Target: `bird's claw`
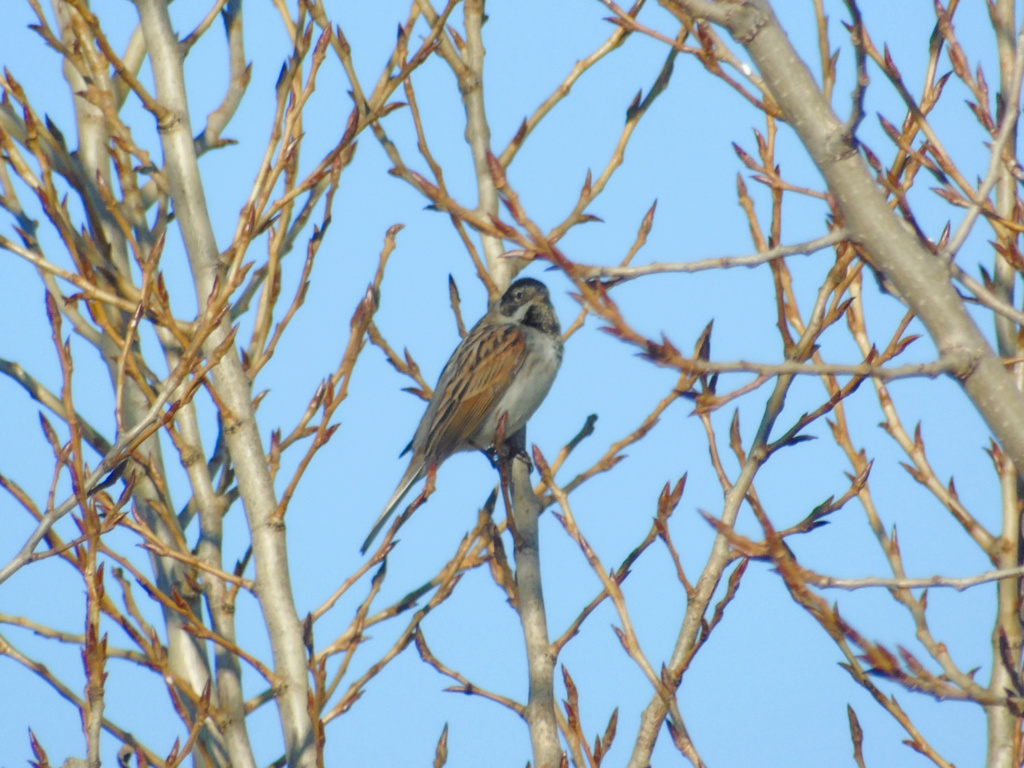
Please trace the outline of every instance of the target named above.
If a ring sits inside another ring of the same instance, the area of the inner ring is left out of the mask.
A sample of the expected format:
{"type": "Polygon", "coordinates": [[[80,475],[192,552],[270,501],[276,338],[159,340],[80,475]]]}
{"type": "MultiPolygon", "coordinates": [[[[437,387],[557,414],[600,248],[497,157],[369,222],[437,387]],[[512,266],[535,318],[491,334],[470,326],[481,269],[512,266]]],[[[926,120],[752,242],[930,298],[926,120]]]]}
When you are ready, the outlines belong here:
{"type": "Polygon", "coordinates": [[[520,448],[513,453],[510,458],[515,459],[519,459],[525,462],[528,468],[528,472],[532,473],[534,468],[532,460],[525,448],[520,448]]]}
{"type": "Polygon", "coordinates": [[[521,448],[511,452],[506,452],[500,451],[493,447],[480,450],[485,455],[492,465],[493,469],[499,469],[499,462],[503,459],[510,461],[517,459],[524,461],[528,468],[529,472],[533,472],[534,466],[532,460],[525,448],[521,448]]]}
{"type": "Polygon", "coordinates": [[[481,451],[488,459],[494,469],[499,469],[499,461],[501,457],[499,451],[493,447],[481,449],[481,451]]]}

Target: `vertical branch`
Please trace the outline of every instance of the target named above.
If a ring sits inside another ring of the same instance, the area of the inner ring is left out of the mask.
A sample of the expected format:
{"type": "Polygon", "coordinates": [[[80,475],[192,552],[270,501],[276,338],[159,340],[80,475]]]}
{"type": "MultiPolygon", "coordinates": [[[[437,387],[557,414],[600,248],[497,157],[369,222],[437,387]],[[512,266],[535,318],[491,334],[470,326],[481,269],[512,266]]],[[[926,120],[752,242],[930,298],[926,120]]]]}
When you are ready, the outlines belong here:
{"type": "MultiPolygon", "coordinates": [[[[498,192],[491,174],[488,158],[490,151],[490,132],[485,109],[483,86],[484,47],[482,37],[482,29],[484,18],[484,0],[466,0],[465,5],[465,25],[466,37],[463,61],[465,68],[457,73],[467,119],[466,130],[466,139],[471,148],[477,180],[479,197],[477,211],[485,216],[498,216],[498,192]]],[[[487,234],[481,234],[483,249],[491,276],[497,291],[496,295],[489,296],[491,301],[495,301],[510,283],[521,267],[514,259],[500,259],[504,247],[501,239],[487,234]]]]}
{"type": "MultiPolygon", "coordinates": [[[[530,466],[523,453],[516,453],[511,465],[510,487],[512,507],[512,530],[518,592],[518,607],[526,646],[529,678],[529,693],[525,714],[529,727],[534,758],[533,763],[537,768],[557,768],[562,758],[555,713],[554,676],[556,654],[549,641],[540,567],[538,519],[542,506],[534,491],[530,476],[530,466]]],[[[525,428],[510,438],[506,446],[525,447],[525,428]]],[[[506,486],[507,474],[503,469],[502,480],[506,486]]]]}
{"type": "MultiPolygon", "coordinates": [[[[196,554],[212,570],[202,575],[202,585],[208,608],[212,630],[233,647],[236,643],[233,597],[224,580],[214,574],[223,569],[223,518],[227,505],[223,496],[216,492],[203,451],[199,424],[195,409],[190,402],[189,407],[180,409],[176,422],[180,454],[193,491],[193,502],[198,509],[200,536],[196,554]]],[[[216,702],[225,716],[221,724],[224,746],[227,751],[230,765],[236,768],[257,768],[246,726],[241,667],[238,657],[222,644],[215,645],[216,702]]]]}
{"type": "MultiPolygon", "coordinates": [[[[104,111],[84,94],[112,107],[119,103],[108,75],[108,64],[95,49],[94,40],[78,9],[67,3],[54,0],[54,10],[67,51],[79,53],[73,59],[65,56],[64,73],[74,96],[79,147],[77,158],[81,166],[81,183],[77,188],[88,216],[91,237],[97,248],[85,249],[95,261],[92,279],[102,285],[110,285],[111,278],[127,279],[130,274],[124,234],[102,197],[101,188],[111,189],[110,149],[110,131],[104,111]]],[[[172,529],[167,516],[158,513],[158,509],[172,507],[161,491],[164,464],[158,438],[154,434],[135,450],[142,466],[132,473],[135,478],[133,492],[137,507],[149,526],[169,548],[177,548],[181,531],[172,529]]],[[[167,630],[169,663],[176,674],[197,690],[203,690],[209,679],[209,668],[202,644],[185,630],[180,615],[164,605],[163,610],[167,630]]],[[[121,403],[124,430],[131,430],[145,418],[150,409],[150,400],[131,376],[118,381],[118,361],[120,350],[116,339],[108,332],[100,338],[100,348],[115,386],[123,384],[117,395],[121,403]]],[[[178,590],[194,610],[199,607],[191,590],[183,588],[183,564],[152,554],[151,558],[158,588],[167,596],[178,590]]],[[[103,309],[106,322],[100,325],[123,337],[127,323],[127,317],[116,308],[103,309]]]]}
{"type": "Polygon", "coordinates": [[[63,70],[73,96],[79,145],[77,157],[83,172],[83,188],[79,190],[90,219],[90,226],[97,243],[108,249],[106,255],[115,271],[128,275],[125,242],[120,229],[100,197],[98,182],[110,187],[111,175],[109,156],[110,136],[103,110],[85,95],[92,92],[93,97],[114,103],[114,97],[105,62],[101,64],[90,36],[78,34],[85,26],[77,10],[63,0],[53,0],[54,11],[66,50],[79,52],[75,59],[65,56],[63,70]]]}
{"type": "MultiPolygon", "coordinates": [[[[1021,664],[1020,578],[1007,578],[997,582],[997,605],[995,625],[992,632],[992,669],[989,691],[1001,696],[1007,691],[1015,689],[1021,664]]],[[[1015,465],[999,452],[993,451],[1001,481],[1003,516],[1003,527],[994,563],[997,569],[1016,567],[1019,563],[1020,512],[1018,502],[1018,473],[1015,465]]],[[[1020,730],[1020,715],[1005,704],[985,707],[988,726],[986,768],[1016,768],[1020,763],[1017,753],[1017,735],[1020,730]]]]}
{"type": "MultiPolygon", "coordinates": [[[[997,616],[992,635],[992,673],[988,690],[999,693],[1011,689],[1021,667],[1022,632],[1019,613],[1021,588],[1020,579],[1003,579],[997,584],[997,616]]],[[[996,35],[1000,72],[1000,91],[997,98],[996,125],[1002,125],[1008,104],[1019,104],[1019,83],[1015,74],[1016,45],[1014,0],[999,0],[989,5],[992,24],[996,35]]],[[[1021,563],[1020,474],[1014,463],[1004,459],[1000,464],[1003,511],[1003,524],[995,566],[999,568],[1015,567],[1021,563]]],[[[987,767],[1002,768],[1019,765],[1017,743],[1021,725],[1020,717],[1006,706],[986,707],[988,726],[987,767]]],[[[1009,256],[1017,253],[1018,234],[1000,224],[994,224],[997,241],[992,290],[1012,306],[1017,271],[1009,256]]],[[[1000,163],[995,189],[996,214],[1003,219],[1014,220],[1017,203],[1017,183],[1005,163],[1000,163]]],[[[1016,358],[1022,349],[1017,324],[1010,319],[997,314],[995,320],[998,351],[1001,356],[1016,358]]],[[[1003,156],[1012,160],[1016,155],[1016,124],[1004,144],[1003,156]]],[[[1018,361],[1011,370],[1017,389],[1024,390],[1024,367],[1018,361]]]]}
{"type": "MultiPolygon", "coordinates": [[[[511,462],[511,495],[514,550],[519,598],[518,606],[527,652],[529,683],[529,694],[526,712],[536,768],[557,768],[562,759],[555,714],[554,683],[555,654],[549,641],[540,569],[538,517],[542,507],[533,490],[529,462],[519,455],[525,451],[525,428],[509,439],[508,447],[517,446],[517,458],[511,462]]],[[[470,146],[477,178],[479,199],[477,211],[485,216],[498,216],[498,192],[491,168],[490,132],[486,115],[483,88],[483,68],[485,51],[483,44],[484,0],[466,0],[464,12],[466,39],[461,58],[452,50],[447,57],[457,76],[466,114],[466,139],[470,146]]],[[[494,291],[489,298],[493,303],[505,289],[522,266],[515,260],[500,258],[504,248],[501,238],[481,233],[483,249],[492,282],[488,287],[494,291]]],[[[503,484],[509,479],[503,469],[503,484]]]]}
{"type": "MultiPolygon", "coordinates": [[[[992,672],[988,690],[998,692],[1012,689],[1021,667],[1022,630],[1019,616],[1021,583],[1019,579],[1004,579],[997,583],[997,613],[992,635],[992,672]]],[[[1011,0],[1000,0],[989,5],[991,20],[996,38],[1000,72],[1000,91],[997,97],[996,124],[1002,126],[1008,104],[1019,104],[1019,84],[1015,72],[1017,37],[1015,31],[1015,3],[1011,0]]],[[[1013,567],[1021,563],[1020,473],[1017,466],[1005,458],[998,463],[1002,490],[1003,524],[995,564],[997,568],[1013,567]]],[[[1006,768],[1019,765],[1018,747],[1021,718],[1007,706],[986,707],[987,729],[987,767],[1006,768]]],[[[1012,306],[1017,272],[1009,256],[1018,254],[1016,233],[1000,224],[994,224],[997,241],[992,290],[1012,306]]],[[[995,188],[996,215],[1007,220],[1014,220],[1017,203],[1017,183],[1005,163],[1000,163],[995,188]]],[[[1003,357],[1017,357],[1021,348],[1017,324],[1008,318],[996,314],[995,321],[998,351],[1003,357]]],[[[1016,121],[1004,145],[1003,156],[1012,159],[1016,157],[1016,121]]],[[[1018,391],[1024,389],[1024,366],[1017,362],[1011,370],[1018,391]]]]}
{"type": "MultiPolygon", "coordinates": [[[[1017,119],[1006,112],[1019,104],[1020,82],[1016,72],[1017,47],[1019,43],[1015,29],[1015,3],[1011,0],[999,0],[989,4],[990,18],[996,38],[1000,73],[1000,90],[997,96],[996,125],[1002,126],[1008,119],[1009,133],[1003,145],[995,185],[995,209],[998,217],[1011,221],[1016,219],[1018,201],[1016,180],[1009,171],[1007,161],[1015,162],[1017,142],[1017,119]]],[[[1021,583],[1019,579],[1004,579],[997,583],[997,615],[992,634],[992,673],[988,690],[999,693],[1013,689],[1021,668],[1023,638],[1020,617],[1021,583]]],[[[1020,476],[1018,466],[1004,456],[997,464],[1001,479],[1003,522],[998,549],[994,562],[997,568],[1015,567],[1021,563],[1020,476]]],[[[1021,716],[1005,706],[986,707],[988,733],[986,765],[990,768],[1007,768],[1019,765],[1021,716]]],[[[1011,257],[1019,257],[1017,233],[999,223],[994,223],[996,246],[992,291],[1012,306],[1017,272],[1011,257]]],[[[1017,358],[1022,348],[1018,325],[1012,319],[996,314],[995,320],[997,348],[1002,357],[1017,358]]],[[[1024,367],[1018,362],[1010,369],[1017,389],[1024,390],[1024,367]]],[[[991,151],[999,151],[995,142],[991,151]]]]}
{"type": "Polygon", "coordinates": [[[84,548],[84,561],[82,565],[82,574],[86,583],[86,598],[87,604],[85,642],[82,652],[86,677],[86,694],[83,701],[83,723],[86,737],[87,759],[88,768],[100,768],[100,737],[103,721],[106,648],[106,637],[100,637],[100,615],[104,594],[102,565],[97,565],[97,555],[100,525],[94,504],[86,504],[83,509],[83,529],[90,540],[84,548]]]}
{"type": "MultiPolygon", "coordinates": [[[[82,445],[81,430],[76,418],[72,417],[67,420],[71,433],[69,442],[64,451],[68,453],[67,463],[82,514],[80,521],[81,530],[86,540],[81,550],[78,565],[86,586],[86,618],[82,656],[86,680],[85,693],[81,709],[86,744],[88,768],[100,768],[100,737],[103,719],[106,640],[100,638],[100,620],[103,597],[103,572],[97,558],[101,525],[94,504],[88,500],[84,487],[85,475],[81,449],[82,445]]],[[[65,411],[69,414],[75,413],[72,397],[72,378],[73,364],[69,344],[63,341],[61,331],[61,316],[53,297],[47,296],[46,306],[62,373],[63,383],[61,395],[65,411]]]]}
{"type": "MultiPolygon", "coordinates": [[[[1019,103],[1019,98],[1011,98],[1011,92],[1020,87],[1014,75],[1014,66],[1016,50],[1015,15],[1015,0],[999,0],[989,5],[992,25],[996,37],[1000,74],[1000,89],[997,99],[996,125],[1001,125],[1004,118],[1007,103],[1019,103]]],[[[996,197],[996,214],[1003,219],[1013,221],[1016,202],[1016,181],[1005,164],[1001,164],[995,187],[996,197]]],[[[1013,306],[1014,288],[1017,271],[1008,257],[997,252],[994,265],[992,291],[1009,304],[1013,306]]],[[[1017,327],[1013,321],[997,314],[995,320],[999,353],[1004,357],[1015,357],[1017,353],[1017,327]]],[[[999,224],[994,224],[1000,246],[1015,254],[1018,239],[1015,232],[999,224]]],[[[1011,159],[1016,158],[1017,132],[1015,125],[1004,146],[1004,157],[1011,159]]],[[[980,108],[988,108],[989,104],[982,104],[980,108]]]]}
{"type": "MultiPolygon", "coordinates": [[[[236,472],[251,535],[256,569],[256,588],[272,648],[275,671],[281,681],[276,691],[288,765],[315,767],[316,757],[313,730],[307,707],[308,688],[306,655],[291,589],[284,526],[272,519],[278,503],[254,415],[249,381],[233,344],[213,370],[214,385],[221,409],[225,437],[236,472]]],[[[198,166],[188,109],[179,43],[173,31],[166,3],[161,0],[139,0],[137,5],[152,64],[159,102],[168,110],[168,117],[161,121],[161,137],[169,183],[179,226],[184,240],[200,306],[227,295],[230,287],[222,285],[223,276],[198,166]]],[[[224,320],[210,335],[203,346],[209,356],[229,335],[230,325],[224,320]]]]}

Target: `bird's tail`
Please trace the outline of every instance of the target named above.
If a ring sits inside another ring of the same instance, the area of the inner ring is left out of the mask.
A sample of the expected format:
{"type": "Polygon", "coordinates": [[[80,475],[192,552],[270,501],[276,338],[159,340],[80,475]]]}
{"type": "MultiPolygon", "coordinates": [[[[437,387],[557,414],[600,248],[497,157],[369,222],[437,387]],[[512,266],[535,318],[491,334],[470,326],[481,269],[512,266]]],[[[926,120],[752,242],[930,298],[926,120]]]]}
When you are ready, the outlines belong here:
{"type": "Polygon", "coordinates": [[[373,541],[387,523],[390,517],[414,484],[426,474],[423,462],[413,459],[398,485],[398,486],[374,524],[366,539],[360,549],[360,554],[365,554],[373,541]]]}

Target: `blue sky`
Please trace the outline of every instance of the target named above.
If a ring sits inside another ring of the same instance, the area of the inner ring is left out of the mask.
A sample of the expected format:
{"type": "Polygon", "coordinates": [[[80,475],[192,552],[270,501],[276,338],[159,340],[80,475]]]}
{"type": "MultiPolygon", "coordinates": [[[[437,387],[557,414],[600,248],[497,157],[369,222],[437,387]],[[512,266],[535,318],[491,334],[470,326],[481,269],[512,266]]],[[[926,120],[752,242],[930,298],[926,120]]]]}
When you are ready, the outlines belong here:
{"type": "MultiPolygon", "coordinates": [[[[484,312],[485,295],[448,217],[424,209],[427,200],[387,172],[389,161],[368,131],[342,180],[307,300],[255,389],[269,391],[259,410],[262,435],[292,427],[318,384],[338,364],[354,308],[372,277],[388,226],[404,223],[385,278],[377,324],[394,348],[410,350],[432,384],[458,339],[448,302],[448,275],[458,282],[467,324],[484,312]]],[[[721,626],[698,655],[680,690],[680,705],[693,739],[708,765],[818,765],[850,761],[847,703],[861,717],[868,765],[919,765],[924,760],[899,742],[906,734],[837,666],[842,656],[764,564],[754,563],[721,626]]],[[[642,121],[610,186],[589,210],[604,220],[575,228],[560,245],[571,260],[615,265],[627,251],[646,210],[658,200],[654,230],[635,262],[688,260],[754,251],[746,220],[736,201],[736,174],[744,174],[766,229],[770,200],[733,153],[732,141],[752,152],[764,119],[689,57],[680,56],[669,88],[642,121]]],[[[292,578],[300,615],[316,608],[360,562],[358,546],[405,467],[399,456],[424,409],[376,348],[368,348],[359,360],[337,434],[311,465],[287,515],[292,578]]],[[[442,691],[449,684],[409,649],[372,684],[354,709],[328,726],[327,764],[427,765],[444,722],[449,724],[449,766],[523,766],[530,757],[526,726],[493,703],[442,691]]],[[[596,477],[572,495],[573,512],[603,562],[615,566],[645,536],[663,483],[689,477],[671,528],[690,578],[697,578],[713,537],[697,510],[719,515],[723,503],[702,427],[681,399],[613,472],[596,477]]],[[[529,140],[507,173],[528,212],[542,226],[552,227],[570,211],[589,168],[598,173],[610,157],[634,93],[649,89],[667,53],[661,44],[636,34],[583,78],[529,140]]],[[[590,320],[569,342],[559,379],[529,428],[529,438],[551,459],[594,412],[597,432],[574,452],[557,478],[565,483],[638,425],[677,377],[642,360],[590,320]]],[[[490,4],[485,89],[494,149],[503,149],[522,121],[611,30],[600,2],[490,4]]],[[[761,268],[644,278],[615,288],[613,296],[634,328],[654,338],[663,332],[685,351],[714,319],[713,360],[780,361],[770,272],[761,268]]],[[[969,575],[988,565],[944,510],[898,466],[905,457],[877,425],[883,416],[867,383],[847,404],[854,439],[875,461],[871,486],[887,526],[896,525],[910,575],[969,575]]],[[[525,660],[518,622],[485,570],[477,570],[422,625],[434,654],[481,686],[525,700],[525,660]]],[[[269,2],[245,5],[246,45],[254,77],[227,135],[240,142],[201,159],[220,247],[228,245],[266,139],[275,81],[289,45],[269,2]]],[[[998,526],[999,496],[981,421],[955,383],[939,380],[891,385],[905,425],[919,422],[939,477],[954,475],[962,500],[986,525],[998,526]]],[[[421,584],[450,557],[495,481],[484,458],[464,453],[444,464],[435,494],[401,531],[381,600],[395,599],[421,584]]],[[[592,740],[619,706],[619,728],[610,764],[624,763],[651,690],[610,629],[619,620],[605,604],[561,656],[580,690],[584,728],[592,740]]],[[[0,764],[20,765],[30,757],[26,728],[33,728],[55,763],[84,752],[77,712],[24,669],[0,656],[0,764]]],[[[782,451],[761,472],[755,486],[777,526],[791,524],[846,487],[847,465],[822,422],[808,431],[821,439],[782,451]]],[[[43,311],[43,288],[29,266],[4,252],[0,305],[0,351],[56,390],[60,374],[43,311]]],[[[449,70],[435,58],[413,76],[428,138],[453,193],[470,208],[477,201],[458,91],[449,70]]],[[[686,600],[664,547],[653,546],[623,586],[644,651],[658,665],[670,655],[686,600]]],[[[0,29],[0,61],[70,137],[72,118],[58,57],[28,30],[32,11],[15,2],[0,29]]],[[[38,408],[16,384],[0,378],[0,472],[45,500],[53,457],[39,433],[38,408]]],[[[964,592],[931,591],[930,625],[962,667],[988,679],[994,586],[964,592]]],[[[838,576],[890,575],[858,504],[852,501],[826,527],[790,544],[807,566],[838,576]]],[[[179,732],[159,678],[114,660],[109,667],[107,715],[166,754],[179,732]]],[[[53,561],[33,565],[0,588],[0,610],[75,631],[83,615],[82,584],[53,561]]],[[[600,586],[552,514],[540,521],[549,631],[557,636],[600,586]]],[[[979,706],[936,702],[884,685],[944,757],[960,765],[978,764],[985,747],[985,719],[979,706]]],[[[363,83],[375,81],[408,9],[404,3],[326,3],[329,16],[344,29],[363,83]]],[[[876,46],[887,43],[913,92],[919,91],[934,11],[925,0],[904,3],[898,19],[878,0],[861,4],[876,46]]],[[[351,105],[341,67],[329,56],[306,114],[303,165],[310,168],[340,136],[351,105]]],[[[882,591],[828,594],[866,637],[923,654],[909,616],[882,591]]],[[[963,104],[966,94],[954,79],[933,121],[969,179],[985,171],[985,137],[963,104]]],[[[195,130],[220,100],[227,79],[222,34],[215,27],[190,55],[186,68],[195,130]]],[[[88,346],[74,336],[76,403],[84,416],[111,436],[113,402],[105,371],[88,346]]],[[[884,159],[893,155],[874,114],[900,122],[904,112],[874,68],[861,137],[884,159]]],[[[82,690],[78,651],[5,626],[5,636],[82,690]]],[[[183,246],[173,235],[162,260],[174,308],[184,318],[196,311],[183,246]]],[[[791,244],[824,234],[823,205],[786,198],[782,240],[791,244]]],[[[970,54],[991,68],[994,48],[981,5],[961,10],[956,31],[970,54]]],[[[777,3],[785,27],[815,72],[817,56],[811,4],[777,3]]],[[[819,188],[821,179],[787,127],[781,127],[778,155],[787,180],[819,188]]],[[[804,313],[833,260],[825,252],[789,262],[804,313]]],[[[869,328],[886,340],[902,316],[902,307],[866,280],[869,328]]],[[[2,495],[0,558],[5,563],[32,529],[16,502],[2,495]]],[[[282,751],[275,710],[267,705],[250,719],[258,760],[267,764],[282,751]]],[[[92,5],[119,50],[132,29],[130,4],[100,0],[92,5]]],[[[536,263],[525,272],[548,283],[564,327],[577,315],[567,278],[536,263]]],[[[809,378],[794,385],[776,433],[824,399],[820,382],[809,378]]],[[[911,196],[926,234],[936,238],[951,212],[922,184],[911,196]]],[[[269,659],[257,605],[250,597],[239,602],[239,632],[250,651],[269,659]]],[[[398,110],[383,123],[410,165],[424,173],[407,111],[398,110]]],[[[316,627],[321,647],[347,625],[365,587],[337,605],[316,627]]],[[[750,444],[769,390],[764,388],[738,402],[742,437],[750,444]]],[[[131,101],[124,112],[136,138],[159,157],[153,120],[131,101]]],[[[361,674],[405,624],[378,627],[353,664],[361,674]]],[[[825,335],[830,362],[860,361],[841,324],[825,335]]],[[[245,550],[244,516],[237,504],[226,520],[229,564],[245,550]]],[[[179,32],[191,29],[207,8],[191,0],[176,0],[170,11],[179,32]]],[[[841,115],[848,111],[852,56],[844,44],[834,104],[841,115]]],[[[992,262],[982,224],[959,256],[962,265],[992,262]]],[[[296,290],[302,246],[286,261],[283,296],[296,290]]],[[[843,4],[829,3],[833,47],[843,44],[843,4]]],[[[653,764],[683,764],[663,732],[653,764]]],[[[188,499],[184,475],[169,462],[175,503],[188,499]]],[[[666,12],[651,6],[640,19],[671,31],[666,12]]],[[[907,353],[907,361],[934,358],[925,337],[907,353]]],[[[278,487],[286,485],[300,455],[294,450],[282,464],[278,487]]],[[[759,527],[745,508],[737,528],[756,538],[759,527]]],[[[732,408],[712,418],[725,442],[732,408]]],[[[254,674],[246,680],[250,697],[264,688],[254,674]]],[[[111,541],[133,548],[133,537],[118,532],[111,541]]],[[[10,217],[0,217],[0,232],[13,238],[10,217]]],[[[723,377],[719,392],[750,377],[723,377]]],[[[69,263],[51,238],[49,257],[69,263]]],[[[103,754],[111,762],[118,745],[108,738],[103,754]]],[[[125,639],[110,626],[113,645],[125,639]]],[[[266,258],[260,242],[250,256],[266,258]]]]}

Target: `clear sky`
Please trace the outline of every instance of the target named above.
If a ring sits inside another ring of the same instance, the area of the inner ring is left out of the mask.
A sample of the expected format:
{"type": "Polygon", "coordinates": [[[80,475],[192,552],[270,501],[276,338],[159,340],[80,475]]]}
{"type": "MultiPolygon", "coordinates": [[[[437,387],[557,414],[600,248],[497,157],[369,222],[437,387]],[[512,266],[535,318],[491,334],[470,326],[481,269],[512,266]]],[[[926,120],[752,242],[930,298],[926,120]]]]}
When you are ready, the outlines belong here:
{"type": "MultiPolygon", "coordinates": [[[[261,434],[294,426],[319,382],[337,366],[355,306],[371,280],[388,226],[404,224],[384,282],[377,324],[394,348],[409,350],[432,384],[458,340],[448,300],[448,275],[458,283],[467,324],[483,314],[486,296],[447,216],[424,209],[425,199],[392,175],[381,147],[367,131],[342,181],[306,302],[259,381],[261,434]]],[[[854,706],[864,730],[867,765],[919,765],[902,729],[837,665],[842,655],[763,563],[753,563],[721,626],[697,656],[680,689],[680,705],[694,742],[709,766],[849,764],[851,751],[846,706],[854,706]]],[[[634,263],[682,261],[754,251],[746,219],[736,202],[736,174],[743,173],[767,229],[770,199],[735,157],[732,141],[753,154],[764,119],[689,57],[679,56],[670,86],[643,120],[607,190],[588,210],[604,221],[578,227],[560,244],[570,260],[615,265],[625,254],[647,209],[658,200],[654,230],[634,263]]],[[[361,356],[336,435],[309,468],[287,515],[293,587],[301,616],[316,608],[361,561],[358,546],[405,468],[400,458],[424,407],[375,347],[361,356]]],[[[429,765],[442,726],[449,723],[449,766],[522,767],[530,757],[528,732],[517,717],[492,702],[442,691],[449,684],[409,649],[372,683],[361,700],[327,729],[327,765],[429,765]]],[[[617,565],[647,533],[662,485],[689,476],[671,528],[689,577],[697,578],[714,535],[697,510],[720,515],[723,500],[701,424],[680,399],[613,472],[593,478],[570,497],[580,526],[606,565],[617,565]]],[[[549,228],[570,212],[589,169],[604,169],[636,91],[647,93],[667,54],[664,45],[636,34],[585,76],[528,141],[507,174],[533,220],[549,228]]],[[[641,359],[590,321],[569,341],[559,379],[529,428],[529,438],[550,458],[596,413],[596,432],[573,453],[557,478],[566,483],[632,430],[673,387],[676,376],[641,359]]],[[[494,149],[503,149],[525,117],[611,32],[607,9],[596,1],[530,2],[489,4],[485,93],[494,149]]],[[[644,278],[618,287],[612,294],[635,329],[689,351],[704,325],[714,319],[712,359],[777,362],[782,359],[770,272],[762,268],[644,278]]],[[[896,526],[910,576],[970,576],[989,565],[949,516],[898,464],[906,458],[877,425],[883,419],[872,387],[867,383],[847,404],[854,439],[875,461],[871,486],[886,526],[896,526]]],[[[271,3],[245,3],[246,48],[254,69],[247,95],[225,135],[240,142],[201,159],[207,194],[221,248],[228,246],[268,134],[274,86],[289,45],[271,3]]],[[[437,657],[483,687],[526,701],[525,655],[517,619],[484,569],[466,575],[451,600],[424,621],[423,632],[437,657]]],[[[1000,518],[998,485],[986,453],[988,433],[954,382],[897,382],[891,389],[908,429],[919,421],[939,478],[954,477],[965,506],[994,530],[1000,518]]],[[[444,464],[435,494],[401,531],[380,600],[393,600],[422,584],[450,557],[496,480],[484,457],[464,453],[444,464]]],[[[651,688],[616,640],[614,610],[604,604],[560,658],[579,687],[585,731],[592,741],[619,707],[618,735],[608,764],[624,765],[651,688]]],[[[22,667],[0,656],[0,765],[23,765],[30,757],[27,729],[31,727],[56,763],[85,753],[77,711],[22,667]]],[[[782,451],[759,475],[756,487],[773,521],[785,527],[846,488],[848,466],[822,422],[808,430],[820,439],[782,451]]],[[[29,266],[7,252],[0,254],[0,357],[16,361],[55,390],[61,385],[39,281],[29,266]]],[[[430,145],[454,194],[469,208],[477,202],[459,95],[449,69],[432,59],[413,76],[430,145]]],[[[6,3],[0,34],[0,61],[69,137],[73,123],[59,59],[30,29],[31,9],[18,1],[6,3]]],[[[657,667],[670,655],[686,601],[667,551],[657,543],[636,565],[624,587],[644,650],[657,667]]],[[[37,407],[14,382],[0,377],[0,472],[44,501],[53,456],[40,434],[37,407]]],[[[989,678],[994,586],[962,592],[932,590],[930,624],[961,668],[989,678]]],[[[789,543],[805,565],[836,576],[890,576],[859,505],[853,501],[820,530],[789,543]]],[[[109,664],[107,715],[166,755],[179,731],[160,678],[116,659],[109,664]]],[[[0,588],[0,613],[27,616],[70,632],[82,630],[83,588],[66,567],[52,561],[27,568],[0,588]]],[[[552,514],[540,521],[549,629],[559,635],[599,589],[598,581],[552,514]]],[[[918,697],[884,683],[944,757],[957,765],[979,765],[986,746],[981,707],[918,697]]],[[[913,93],[919,92],[934,15],[931,2],[872,0],[862,10],[877,48],[887,43],[913,93]]],[[[376,81],[408,3],[325,3],[329,16],[344,29],[363,83],[376,81]]],[[[867,637],[927,658],[907,613],[880,591],[827,594],[867,637]]],[[[303,163],[309,168],[339,138],[351,106],[341,66],[329,55],[305,120],[303,163]]],[[[933,121],[969,179],[985,172],[985,137],[963,103],[968,94],[956,81],[933,121]]],[[[222,34],[215,27],[191,53],[186,68],[195,129],[221,100],[227,76],[222,34]]],[[[74,337],[76,402],[84,416],[111,438],[113,402],[105,371],[88,345],[74,337]]],[[[84,684],[78,650],[2,625],[3,635],[80,690],[84,684]]],[[[862,137],[885,161],[894,153],[874,114],[900,123],[904,111],[874,68],[862,137]]],[[[994,44],[981,3],[959,12],[957,34],[995,90],[994,44]]],[[[176,313],[191,318],[195,300],[180,239],[170,236],[162,263],[176,313]]],[[[786,200],[782,241],[792,244],[825,234],[824,204],[786,200]]],[[[810,3],[777,2],[783,24],[816,73],[817,45],[810,3]]],[[[0,563],[8,562],[33,528],[19,504],[0,494],[0,563]]],[[[821,179],[787,127],[781,127],[778,156],[787,180],[821,189],[821,179]]],[[[804,316],[832,260],[826,251],[790,263],[804,316]]],[[[843,35],[844,4],[829,2],[833,46],[843,46],[835,105],[842,116],[848,111],[852,55],[843,35]]],[[[276,712],[270,704],[251,717],[250,729],[261,765],[282,753],[276,712]]],[[[903,307],[865,280],[870,328],[886,341],[902,316],[903,307]]],[[[912,198],[920,225],[934,239],[955,211],[937,200],[925,180],[912,198]]],[[[567,278],[536,263],[524,273],[547,282],[564,328],[578,312],[567,278]]],[[[117,50],[133,29],[131,4],[101,0],[93,4],[117,50]]],[[[425,173],[407,111],[398,110],[382,123],[411,166],[425,173]]],[[[270,659],[257,604],[242,597],[237,622],[248,651],[270,659]]],[[[821,383],[811,378],[795,385],[776,432],[824,400],[821,383]]],[[[405,625],[403,620],[375,629],[349,673],[360,675],[405,625]]],[[[316,628],[319,647],[347,625],[365,588],[339,603],[316,628]]],[[[745,445],[752,439],[770,390],[765,387],[737,402],[745,445]]],[[[125,109],[136,139],[160,157],[153,120],[131,101],[125,109]]],[[[983,223],[958,258],[968,271],[993,260],[983,223]]],[[[245,551],[244,517],[238,504],[227,517],[228,564],[245,551]]],[[[829,362],[861,361],[841,324],[827,335],[829,362]]],[[[184,35],[207,11],[206,3],[177,0],[170,11],[184,35]]],[[[301,245],[286,263],[282,293],[294,292],[301,269],[301,245]]],[[[663,731],[653,765],[683,764],[663,731]]],[[[733,410],[725,407],[713,417],[724,454],[733,410]]],[[[926,337],[908,351],[906,361],[931,361],[935,351],[926,337]]],[[[640,18],[673,34],[666,12],[650,6],[640,18]]],[[[189,496],[181,471],[172,476],[172,494],[179,507],[189,496]]],[[[278,480],[283,490],[300,456],[286,454],[278,480]]],[[[759,539],[758,524],[745,508],[737,528],[759,539]]],[[[254,673],[246,678],[248,697],[264,689],[254,673]]],[[[16,240],[10,217],[3,214],[0,233],[16,240]]],[[[726,376],[720,393],[751,377],[726,376]]],[[[103,754],[110,765],[118,745],[109,737],[103,754]]],[[[50,237],[51,259],[70,263],[50,237]]],[[[111,644],[126,642],[109,626],[111,644]]]]}

